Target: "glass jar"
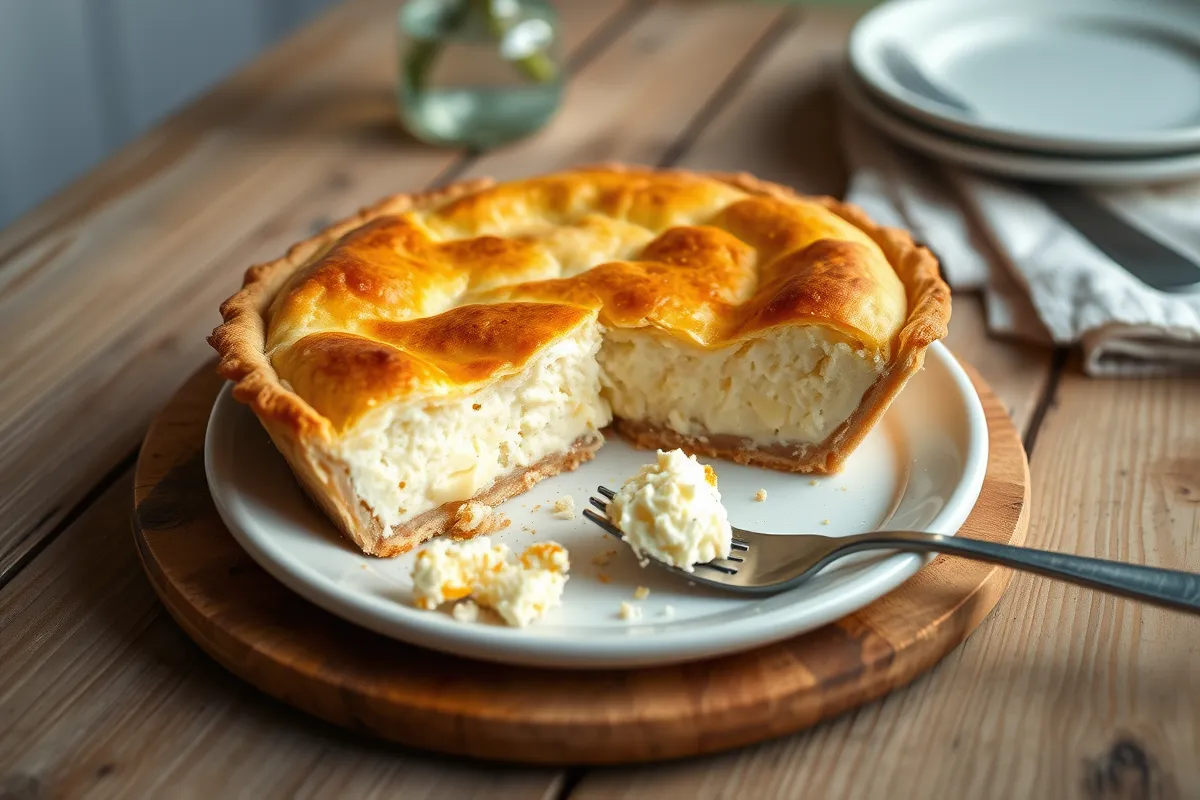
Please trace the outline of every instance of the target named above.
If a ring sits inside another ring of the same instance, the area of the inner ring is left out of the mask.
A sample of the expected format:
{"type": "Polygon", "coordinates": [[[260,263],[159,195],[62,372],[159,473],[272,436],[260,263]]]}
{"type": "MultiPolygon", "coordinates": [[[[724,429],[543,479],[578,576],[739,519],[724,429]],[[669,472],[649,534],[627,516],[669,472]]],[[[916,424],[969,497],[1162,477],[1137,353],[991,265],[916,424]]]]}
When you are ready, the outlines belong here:
{"type": "Polygon", "coordinates": [[[559,107],[563,86],[563,69],[558,57],[559,44],[557,12],[546,0],[409,0],[399,11],[400,44],[399,105],[401,118],[412,135],[428,143],[488,149],[529,134],[542,127],[559,107]]]}

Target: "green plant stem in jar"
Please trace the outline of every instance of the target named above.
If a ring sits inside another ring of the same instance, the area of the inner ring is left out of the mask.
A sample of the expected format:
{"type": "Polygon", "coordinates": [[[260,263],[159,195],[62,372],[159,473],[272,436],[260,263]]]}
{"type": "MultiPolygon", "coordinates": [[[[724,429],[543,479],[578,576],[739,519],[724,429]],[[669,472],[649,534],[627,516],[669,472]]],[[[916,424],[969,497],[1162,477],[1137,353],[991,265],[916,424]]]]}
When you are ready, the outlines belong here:
{"type": "MultiPolygon", "coordinates": [[[[502,41],[509,32],[514,20],[512,11],[516,9],[518,3],[502,0],[471,0],[479,7],[479,11],[487,21],[488,28],[498,41],[502,41]]],[[[541,83],[546,83],[555,79],[558,73],[556,65],[544,52],[533,52],[516,58],[511,62],[527,79],[541,83]]]]}

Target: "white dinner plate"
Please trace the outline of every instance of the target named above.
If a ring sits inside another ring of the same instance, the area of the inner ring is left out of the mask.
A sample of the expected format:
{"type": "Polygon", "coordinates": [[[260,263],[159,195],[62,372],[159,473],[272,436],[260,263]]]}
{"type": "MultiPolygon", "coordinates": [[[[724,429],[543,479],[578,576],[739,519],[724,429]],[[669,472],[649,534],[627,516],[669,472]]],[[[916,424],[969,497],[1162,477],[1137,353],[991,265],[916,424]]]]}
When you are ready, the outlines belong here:
{"type": "Polygon", "coordinates": [[[924,126],[898,114],[874,100],[847,69],[841,75],[841,91],[850,106],[871,125],[890,137],[939,161],[988,173],[1018,179],[1092,185],[1137,185],[1180,180],[1200,175],[1200,152],[1154,157],[1074,157],[1056,154],[1011,150],[961,139],[924,126]]]}
{"type": "MultiPolygon", "coordinates": [[[[767,597],[739,596],[697,587],[652,566],[642,568],[629,550],[582,517],[569,521],[554,519],[549,505],[567,493],[582,507],[599,483],[615,487],[653,457],[613,436],[591,463],[545,481],[500,507],[513,523],[495,538],[519,550],[536,541],[556,540],[567,547],[572,565],[562,607],[522,630],[493,623],[459,623],[446,610],[427,612],[412,607],[411,553],[391,560],[368,558],[338,536],[330,522],[308,500],[251,412],[232,398],[227,386],[214,405],[206,437],[205,461],[209,485],[220,514],[235,538],[262,567],[297,593],[334,614],[388,636],[422,646],[483,660],[550,667],[632,667],[686,661],[759,646],[821,626],[865,606],[912,576],[927,560],[912,554],[865,554],[852,563],[836,564],[797,589],[767,597]],[[640,622],[620,620],[617,609],[640,585],[651,588],[640,622]],[[606,566],[596,566],[592,559],[614,549],[617,553],[606,566]]],[[[886,526],[953,534],[963,524],[980,491],[987,461],[987,429],[980,402],[963,370],[944,347],[937,343],[927,352],[926,365],[854,454],[842,474],[817,478],[743,467],[714,459],[721,492],[735,525],[765,532],[813,531],[828,534],[851,534],[886,526]],[[769,492],[765,503],[753,500],[760,487],[769,492]]]]}
{"type": "Polygon", "coordinates": [[[897,111],[929,125],[968,138],[1015,148],[1087,155],[1151,155],[1200,150],[1200,3],[1163,0],[901,0],[881,5],[863,17],[852,34],[849,49],[852,66],[873,93],[897,111]],[[889,47],[901,50],[925,79],[971,106],[968,113],[925,96],[892,67],[886,54],[889,47]]]}

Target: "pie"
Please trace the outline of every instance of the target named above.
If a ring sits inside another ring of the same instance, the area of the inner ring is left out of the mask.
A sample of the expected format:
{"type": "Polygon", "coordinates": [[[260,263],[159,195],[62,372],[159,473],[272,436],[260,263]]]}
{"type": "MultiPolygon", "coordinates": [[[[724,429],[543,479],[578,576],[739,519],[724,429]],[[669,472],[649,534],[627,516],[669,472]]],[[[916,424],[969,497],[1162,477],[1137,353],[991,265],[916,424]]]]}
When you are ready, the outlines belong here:
{"type": "Polygon", "coordinates": [[[951,299],[932,254],[901,231],[876,226],[858,209],[827,198],[808,198],[749,176],[605,165],[505,183],[474,179],[426,193],[393,196],[291,248],[284,258],[249,269],[242,289],[221,306],[224,322],[210,337],[236,398],[252,408],[308,493],[365,553],[392,557],[442,532],[465,533],[460,509],[470,503],[493,506],[593,457],[609,425],[640,447],[674,449],[797,473],[837,471],[923,362],[925,348],[945,334],[951,299]]]}

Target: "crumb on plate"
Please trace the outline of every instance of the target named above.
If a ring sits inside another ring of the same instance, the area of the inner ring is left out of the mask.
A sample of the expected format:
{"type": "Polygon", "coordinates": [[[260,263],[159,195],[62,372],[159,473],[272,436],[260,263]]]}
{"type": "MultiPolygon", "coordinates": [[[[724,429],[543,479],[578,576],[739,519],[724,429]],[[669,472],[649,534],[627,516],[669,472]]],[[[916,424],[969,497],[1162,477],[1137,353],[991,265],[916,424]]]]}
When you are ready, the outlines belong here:
{"type": "Polygon", "coordinates": [[[811,486],[815,486],[819,485],[819,481],[815,479],[810,479],[809,484],[811,486]]]}
{"type": "Polygon", "coordinates": [[[768,493],[764,488],[759,488],[754,497],[757,502],[763,502],[767,499],[768,493]]]}
{"type": "Polygon", "coordinates": [[[650,588],[643,586],[638,586],[634,591],[633,596],[635,600],[645,600],[650,594],[650,588]]]}
{"type": "Polygon", "coordinates": [[[569,495],[564,495],[555,501],[552,508],[553,516],[559,519],[568,520],[576,519],[576,505],[573,497],[569,495]]]}
{"type": "Polygon", "coordinates": [[[596,555],[592,558],[592,564],[596,566],[606,566],[617,553],[616,549],[603,552],[596,555]]]}
{"type": "Polygon", "coordinates": [[[642,611],[640,607],[627,601],[622,601],[619,610],[619,615],[621,619],[631,622],[641,619],[642,615],[642,611]]]}
{"type": "Polygon", "coordinates": [[[465,599],[458,602],[454,607],[452,611],[452,616],[456,621],[464,623],[472,623],[477,622],[479,615],[479,607],[473,600],[465,599]]]}
{"type": "Polygon", "coordinates": [[[828,525],[830,524],[830,520],[826,518],[821,521],[822,526],[823,525],[828,525]]]}
{"type": "Polygon", "coordinates": [[[661,616],[668,618],[673,618],[675,615],[675,609],[673,605],[667,604],[669,605],[664,606],[661,612],[661,616]]]}

